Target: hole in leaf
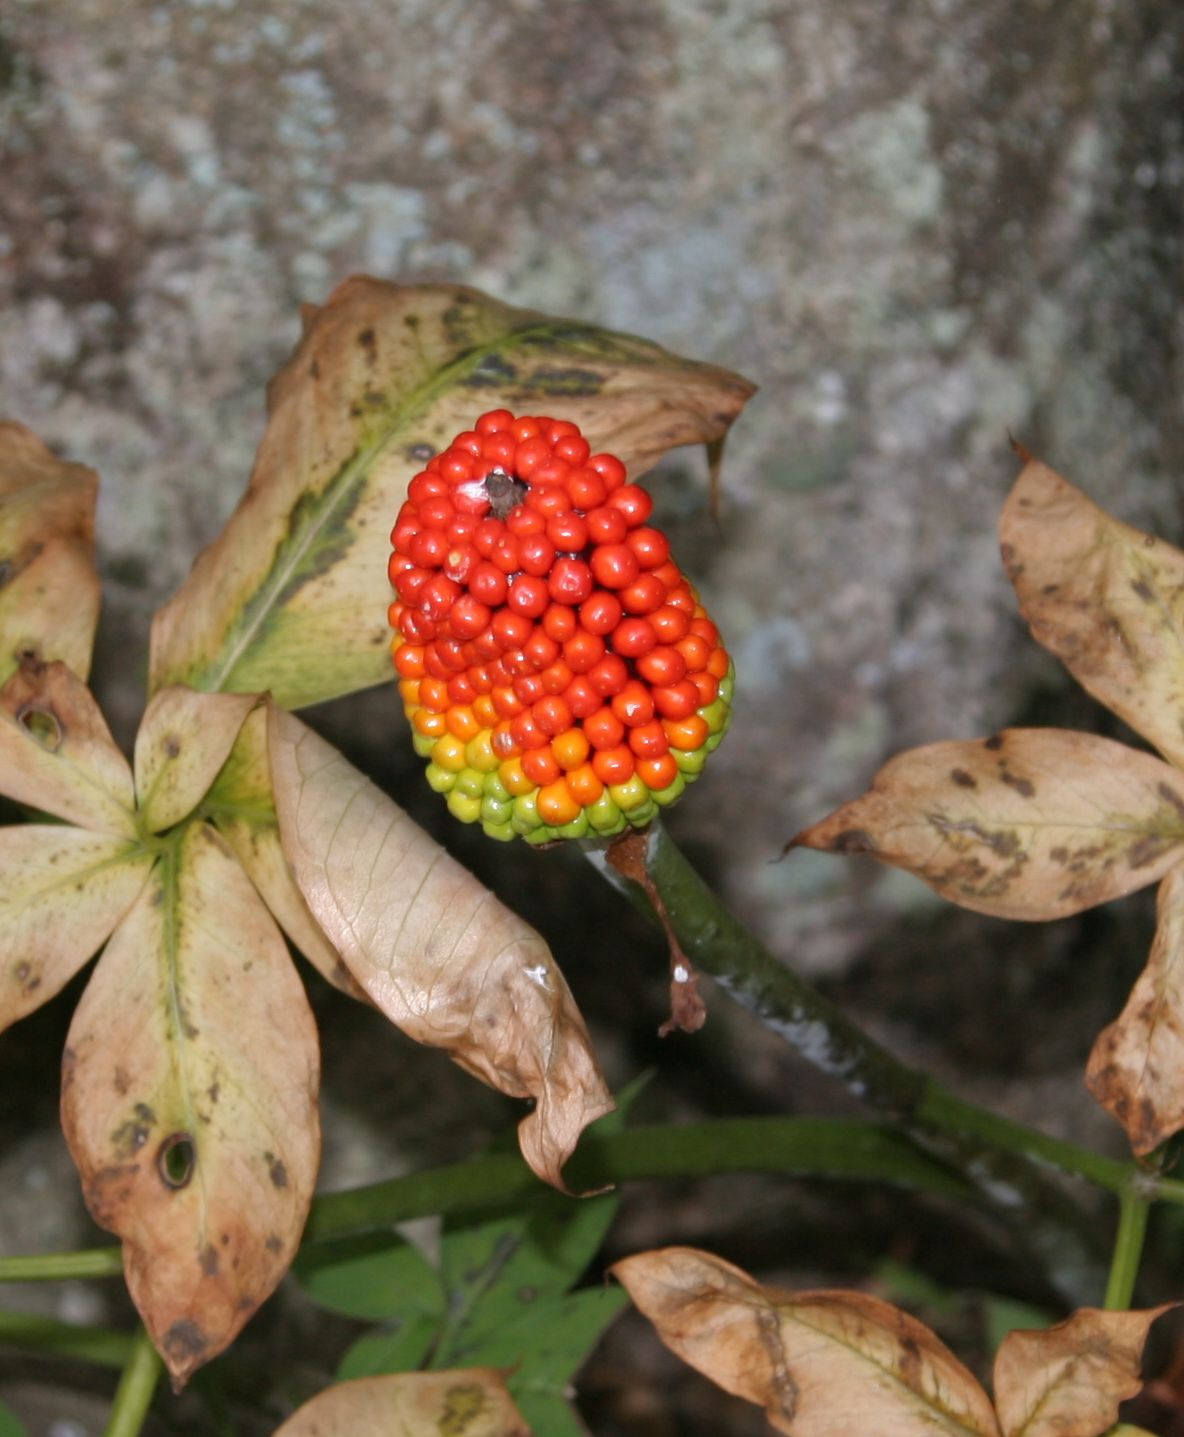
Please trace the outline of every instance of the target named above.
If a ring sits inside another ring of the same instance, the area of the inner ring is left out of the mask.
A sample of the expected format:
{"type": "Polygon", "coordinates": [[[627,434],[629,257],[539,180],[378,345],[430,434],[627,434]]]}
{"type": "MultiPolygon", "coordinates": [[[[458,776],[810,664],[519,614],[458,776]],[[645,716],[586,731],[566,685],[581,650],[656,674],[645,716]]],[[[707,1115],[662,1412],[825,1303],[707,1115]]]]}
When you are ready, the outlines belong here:
{"type": "Polygon", "coordinates": [[[18,720],[33,739],[43,747],[51,751],[57,751],[63,739],[62,728],[56,716],[47,710],[29,706],[18,711],[18,720]]]}
{"type": "Polygon", "coordinates": [[[164,1140],[158,1152],[157,1165],[162,1180],[168,1188],[177,1189],[185,1187],[191,1179],[196,1165],[196,1151],[190,1135],[184,1132],[172,1134],[164,1140]]]}

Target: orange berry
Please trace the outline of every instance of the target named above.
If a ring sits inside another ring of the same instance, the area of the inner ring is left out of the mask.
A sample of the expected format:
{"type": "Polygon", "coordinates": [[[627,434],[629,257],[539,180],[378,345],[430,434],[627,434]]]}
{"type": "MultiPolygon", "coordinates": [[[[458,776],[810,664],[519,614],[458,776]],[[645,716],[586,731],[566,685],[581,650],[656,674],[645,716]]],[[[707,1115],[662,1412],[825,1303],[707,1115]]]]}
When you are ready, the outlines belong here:
{"type": "Polygon", "coordinates": [[[671,747],[683,751],[696,751],[705,743],[709,735],[709,728],[705,720],[695,713],[678,720],[665,719],[662,725],[671,747]]]}
{"type": "Polygon", "coordinates": [[[399,681],[398,688],[401,698],[405,704],[417,704],[421,702],[420,695],[420,680],[412,679],[403,679],[399,681]]]}
{"type": "Polygon", "coordinates": [[[701,671],[688,676],[688,681],[692,683],[698,692],[698,701],[692,706],[696,708],[706,706],[714,702],[718,694],[719,680],[715,675],[705,671],[701,671]]]}
{"type": "Polygon", "coordinates": [[[420,681],[420,694],[419,701],[434,713],[445,713],[451,706],[451,702],[448,692],[448,687],[443,681],[428,677],[420,681]]]}
{"type": "Polygon", "coordinates": [[[400,642],[399,646],[394,655],[394,666],[401,677],[410,678],[423,677],[426,672],[423,648],[400,642]]]}
{"type": "Polygon", "coordinates": [[[474,715],[480,722],[483,727],[493,727],[499,718],[498,710],[489,695],[481,693],[472,703],[472,708],[474,715]]]}
{"type": "Polygon", "coordinates": [[[441,714],[431,712],[425,708],[421,708],[416,711],[413,721],[414,728],[424,736],[436,738],[441,737],[448,731],[445,716],[441,714]]]}
{"type": "Polygon", "coordinates": [[[565,781],[561,778],[540,788],[537,803],[539,816],[547,823],[556,826],[572,822],[579,816],[581,805],[571,794],[565,781]]]}
{"type": "Polygon", "coordinates": [[[655,758],[641,759],[637,762],[636,771],[638,776],[652,792],[660,792],[674,783],[679,771],[676,763],[670,754],[655,758]]]}
{"type": "Polygon", "coordinates": [[[723,679],[727,674],[729,666],[729,658],[727,652],[721,647],[716,647],[711,653],[705,667],[707,672],[718,679],[723,679]]]}
{"type": "Polygon", "coordinates": [[[679,641],[674,647],[683,658],[688,672],[694,672],[704,669],[711,654],[711,650],[706,641],[697,635],[688,634],[685,638],[679,641]]]}
{"type": "Polygon", "coordinates": [[[502,719],[493,727],[490,740],[492,749],[499,759],[509,759],[517,756],[522,751],[513,734],[511,721],[502,719]]]}
{"type": "Polygon", "coordinates": [[[561,768],[566,771],[577,769],[586,762],[590,746],[587,738],[581,729],[571,728],[551,739],[550,749],[553,755],[561,768]]]}
{"type": "Polygon", "coordinates": [[[635,767],[634,755],[626,745],[595,752],[592,761],[592,766],[597,777],[607,785],[626,783],[633,775],[635,767]]]}
{"type": "Polygon", "coordinates": [[[701,637],[713,648],[718,645],[719,635],[716,626],[702,612],[698,612],[689,625],[690,632],[701,637]]]}
{"type": "Polygon", "coordinates": [[[507,685],[498,685],[491,692],[489,696],[498,715],[508,719],[515,717],[522,712],[525,706],[518,698],[514,692],[513,688],[507,685]]]}
{"type": "Polygon", "coordinates": [[[520,757],[515,757],[500,764],[498,771],[501,781],[512,795],[519,796],[532,792],[537,785],[526,775],[520,757]]]}
{"type": "Polygon", "coordinates": [[[616,748],[622,744],[626,732],[625,726],[608,705],[602,707],[583,721],[583,732],[595,749],[602,750],[616,748]]]}
{"type": "Polygon", "coordinates": [[[551,695],[537,702],[532,709],[533,720],[543,732],[553,736],[563,733],[572,727],[573,716],[567,702],[559,695],[551,695]]]}
{"type": "Polygon", "coordinates": [[[613,712],[622,723],[628,727],[638,727],[648,723],[653,719],[655,706],[650,691],[647,686],[635,679],[630,679],[612,699],[611,706],[613,712]]]}
{"type": "Polygon", "coordinates": [[[562,772],[549,747],[533,748],[521,756],[521,762],[523,773],[536,784],[541,786],[555,783],[561,776],[562,772]]]}
{"type": "Polygon", "coordinates": [[[467,705],[458,705],[450,709],[446,716],[447,731],[463,741],[467,741],[475,737],[481,731],[483,726],[476,717],[471,707],[467,705]]]}
{"type": "Polygon", "coordinates": [[[603,793],[604,785],[598,777],[592,764],[586,763],[566,774],[566,783],[569,791],[581,806],[588,806],[597,802],[603,793]]]}
{"type": "MultiPolygon", "coordinates": [[[[688,717],[706,702],[713,701],[703,699],[695,681],[685,677],[675,685],[653,687],[652,694],[656,709],[663,717],[676,720],[688,717]]],[[[712,685],[717,681],[711,679],[712,685]]]]}

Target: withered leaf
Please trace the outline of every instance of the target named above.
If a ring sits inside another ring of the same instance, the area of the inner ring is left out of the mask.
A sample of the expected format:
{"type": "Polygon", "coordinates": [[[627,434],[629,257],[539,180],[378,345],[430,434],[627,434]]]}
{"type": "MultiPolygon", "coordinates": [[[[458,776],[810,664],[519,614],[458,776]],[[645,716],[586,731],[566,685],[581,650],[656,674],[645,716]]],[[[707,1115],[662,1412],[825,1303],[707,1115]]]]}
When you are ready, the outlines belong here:
{"type": "Polygon", "coordinates": [[[311,912],[362,987],[387,1016],[418,1042],[445,1048],[460,1065],[506,1094],[536,1098],[536,1109],[519,1126],[522,1153],[540,1177],[560,1187],[560,1171],[584,1127],[613,1106],[570,990],[541,937],[499,901],[329,744],[275,704],[268,707],[269,749],[281,838],[311,912]]]}
{"type": "Polygon", "coordinates": [[[1059,657],[1084,687],[1181,767],[1184,762],[1184,552],[1115,519],[1046,465],[1032,460],[1022,471],[1004,508],[999,528],[1004,561],[1035,639],[1059,657]]]}
{"type": "Polygon", "coordinates": [[[1168,1304],[1150,1310],[1121,1312],[1087,1308],[1076,1311],[1067,1320],[1045,1330],[1014,1330],[1005,1337],[996,1356],[994,1371],[995,1403],[1004,1437],[1099,1437],[1117,1420],[1119,1403],[1135,1395],[1143,1385],[1139,1374],[1145,1341],[1151,1323],[1175,1304],[1168,1304]]]}
{"type": "Polygon", "coordinates": [[[975,911],[1016,919],[1047,920],[1074,913],[1154,883],[1184,855],[1184,775],[1157,758],[1100,736],[1054,729],[1009,729],[987,740],[939,742],[899,754],[879,771],[869,792],[798,835],[792,844],[838,853],[865,853],[915,874],[947,898],[975,911]]]}
{"type": "Polygon", "coordinates": [[[1086,1082],[1095,1098],[1125,1126],[1135,1154],[1145,1155],[1184,1126],[1184,866],[1177,866],[1163,879],[1158,896],[1156,934],[1146,968],[1135,985],[1120,1017],[1097,1037],[1087,1068],[1086,1082]]]}
{"type": "Polygon", "coordinates": [[[754,387],[727,371],[683,360],[645,341],[503,305],[473,290],[447,285],[399,286],[357,276],[343,283],[310,320],[303,340],[269,391],[270,420],[245,497],[218,540],[200,555],[186,584],[157,615],[152,630],[151,688],[180,681],[205,690],[271,691],[277,703],[292,709],[382,682],[391,676],[387,622],[389,534],[409,481],[429,457],[486,410],[502,406],[574,419],[596,448],[610,448],[636,472],[672,446],[709,441],[726,431],[754,387]]]}
{"type": "Polygon", "coordinates": [[[197,821],[177,831],[130,912],[116,929],[74,1014],[63,1063],[62,1122],[95,1221],[122,1237],[129,1290],[177,1386],[227,1345],[284,1274],[298,1242],[311,1198],[319,1154],[317,1034],[308,1003],[279,931],[224,842],[209,824],[197,821]]]}
{"type": "Polygon", "coordinates": [[[280,840],[267,754],[267,711],[261,706],[248,715],[234,746],[203,805],[234,852],[263,899],[293,944],[334,986],[362,1001],[370,1001],[312,916],[297,885],[280,840]]]}
{"type": "Polygon", "coordinates": [[[113,835],[94,833],[70,826],[31,824],[0,828],[0,1031],[28,1014],[57,993],[105,941],[143,888],[152,860],[137,844],[113,835]]]}
{"type": "Polygon", "coordinates": [[[738,1268],[704,1251],[674,1247],[629,1257],[611,1268],[670,1349],[728,1392],[761,1405],[774,1428],[797,1437],[928,1437],[941,1433],[953,1437],[1000,1437],[990,1400],[974,1377],[922,1323],[879,1299],[858,1292],[819,1291],[794,1294],[762,1286],[738,1268]]]}
{"type": "Polygon", "coordinates": [[[89,673],[100,600],[100,582],[94,566],[94,514],[99,480],[90,468],[58,459],[31,431],[16,422],[0,423],[0,684],[9,678],[23,653],[42,661],[62,660],[83,681],[89,673]]]}
{"type": "Polygon", "coordinates": [[[491,1367],[448,1371],[400,1373],[345,1382],[327,1388],[305,1404],[276,1430],[274,1437],[531,1437],[530,1431],[506,1389],[502,1375],[491,1367]]]}
{"type": "Polygon", "coordinates": [[[258,695],[203,693],[178,684],[158,692],[149,703],[135,740],[134,773],[141,820],[149,834],[166,830],[191,813],[207,793],[232,750],[244,720],[257,701],[258,695]]]}
{"type": "Polygon", "coordinates": [[[130,838],[138,836],[132,771],[112,739],[104,718],[85,684],[61,661],[46,664],[25,659],[0,690],[0,794],[86,828],[130,838]]]}

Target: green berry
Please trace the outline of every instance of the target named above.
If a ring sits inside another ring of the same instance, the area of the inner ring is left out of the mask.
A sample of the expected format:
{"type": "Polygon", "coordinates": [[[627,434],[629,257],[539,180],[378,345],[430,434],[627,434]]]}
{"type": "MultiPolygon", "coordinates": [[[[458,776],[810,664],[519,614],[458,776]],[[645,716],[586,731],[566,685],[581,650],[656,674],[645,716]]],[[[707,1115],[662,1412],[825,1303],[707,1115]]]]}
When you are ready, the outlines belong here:
{"type": "Polygon", "coordinates": [[[589,830],[589,821],[585,810],[581,810],[576,819],[569,823],[560,826],[557,831],[562,838],[581,838],[586,836],[589,830]]]}
{"type": "Polygon", "coordinates": [[[479,801],[483,794],[483,785],[484,775],[476,770],[467,767],[457,775],[454,792],[479,801]]]}
{"type": "Polygon", "coordinates": [[[455,787],[448,795],[448,808],[461,822],[472,823],[478,821],[481,816],[481,799],[464,795],[455,787]]]}
{"type": "Polygon", "coordinates": [[[413,730],[413,749],[420,758],[430,758],[436,740],[413,730]]]}
{"type": "Polygon", "coordinates": [[[698,713],[708,725],[709,733],[713,735],[721,732],[729,712],[728,705],[717,698],[712,704],[699,709],[698,713]]]}
{"type": "Polygon", "coordinates": [[[648,789],[636,774],[624,784],[610,785],[607,791],[612,801],[632,818],[632,811],[648,801],[648,789]]]}
{"type": "Polygon", "coordinates": [[[513,804],[513,822],[520,833],[532,831],[538,828],[542,823],[537,810],[537,789],[529,794],[521,795],[515,798],[513,804]]]}
{"type": "Polygon", "coordinates": [[[484,833],[490,837],[502,841],[512,841],[516,834],[511,823],[494,823],[486,821],[482,824],[484,833]]]}
{"type": "Polygon", "coordinates": [[[663,807],[672,804],[681,796],[685,789],[687,781],[680,772],[672,784],[663,790],[651,794],[653,802],[663,807]]]}
{"type": "Polygon", "coordinates": [[[499,802],[512,801],[512,796],[502,781],[498,772],[494,771],[485,775],[483,782],[483,791],[485,796],[499,802]]]}
{"type": "Polygon", "coordinates": [[[704,750],[684,751],[671,748],[670,752],[679,770],[688,780],[697,776],[704,768],[706,761],[706,754],[704,750]]]}
{"type": "Polygon", "coordinates": [[[502,824],[509,825],[513,816],[513,801],[501,801],[491,798],[487,795],[481,801],[481,816],[484,823],[498,825],[502,824]]]}
{"type": "Polygon", "coordinates": [[[430,786],[436,793],[449,793],[456,783],[456,774],[441,768],[432,761],[425,769],[425,775],[430,786]]]}
{"type": "Polygon", "coordinates": [[[600,832],[613,828],[622,821],[620,809],[613,801],[606,790],[597,802],[586,809],[589,821],[593,828],[600,832]]]}

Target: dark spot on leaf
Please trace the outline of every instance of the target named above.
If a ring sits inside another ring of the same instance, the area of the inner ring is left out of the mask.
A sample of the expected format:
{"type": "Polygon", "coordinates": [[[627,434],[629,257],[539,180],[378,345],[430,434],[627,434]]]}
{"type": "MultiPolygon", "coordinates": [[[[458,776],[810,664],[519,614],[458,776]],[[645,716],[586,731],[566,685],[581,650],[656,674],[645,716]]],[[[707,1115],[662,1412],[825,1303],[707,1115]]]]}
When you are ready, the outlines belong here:
{"type": "Polygon", "coordinates": [[[954,783],[963,788],[977,788],[977,780],[969,773],[962,769],[956,768],[951,771],[950,776],[954,783]]]}
{"type": "Polygon", "coordinates": [[[133,1118],[122,1123],[111,1135],[111,1142],[114,1155],[121,1159],[129,1158],[139,1151],[148,1140],[152,1123],[133,1118]]]}
{"type": "Polygon", "coordinates": [[[426,443],[421,443],[410,446],[407,452],[409,458],[415,461],[425,463],[431,460],[438,452],[433,445],[426,443]]]}
{"type": "Polygon", "coordinates": [[[263,1156],[268,1166],[270,1180],[278,1190],[288,1186],[288,1176],[284,1163],[273,1154],[266,1151],[263,1156]]]}
{"type": "Polygon", "coordinates": [[[207,1091],[207,1095],[212,1105],[216,1104],[218,1100],[220,1091],[219,1085],[216,1081],[212,1083],[207,1091]]]}
{"type": "Polygon", "coordinates": [[[147,1103],[139,1102],[134,1105],[134,1111],[139,1120],[149,1125],[153,1125],[156,1121],[156,1117],[153,1109],[147,1103]]]}
{"type": "Polygon", "coordinates": [[[168,1357],[176,1361],[188,1361],[201,1358],[207,1349],[207,1340],[201,1329],[192,1320],[182,1319],[173,1323],[163,1337],[162,1345],[168,1357]]]}
{"type": "Polygon", "coordinates": [[[1008,543],[1001,543],[1000,550],[1001,557],[1005,565],[1011,563],[1015,556],[1015,547],[1008,543]]]}
{"type": "Polygon", "coordinates": [[[374,364],[377,352],[377,344],[375,332],[372,327],[368,327],[358,334],[358,344],[366,352],[368,363],[374,364]]]}
{"type": "Polygon", "coordinates": [[[579,368],[547,368],[536,370],[531,378],[531,391],[544,396],[576,398],[585,397],[594,397],[600,393],[605,383],[605,377],[597,372],[579,368]]]}
{"type": "Polygon", "coordinates": [[[1155,597],[1154,593],[1149,584],[1142,580],[1136,580],[1131,583],[1132,591],[1140,598],[1147,602],[1153,601],[1155,597]]]}
{"type": "Polygon", "coordinates": [[[266,1250],[274,1254],[279,1254],[283,1249],[283,1242],[277,1235],[273,1234],[267,1238],[265,1244],[266,1250]]]}
{"type": "Polygon", "coordinates": [[[157,1169],[166,1187],[175,1190],[182,1189],[191,1181],[196,1164],[196,1151],[191,1137],[188,1133],[181,1132],[170,1135],[162,1142],[157,1155],[157,1169]]]}
{"type": "Polygon", "coordinates": [[[180,740],[174,735],[169,735],[165,741],[164,748],[166,756],[170,759],[175,759],[181,754],[181,747],[180,740]]]}
{"type": "Polygon", "coordinates": [[[311,364],[309,370],[310,377],[314,380],[319,380],[321,372],[318,358],[314,359],[311,364]]]}
{"type": "Polygon", "coordinates": [[[1126,854],[1128,865],[1133,869],[1138,869],[1156,861],[1168,849],[1174,845],[1175,840],[1163,834],[1147,834],[1131,845],[1126,854]]]}
{"type": "Polygon", "coordinates": [[[995,735],[984,742],[984,748],[990,751],[999,751],[1003,746],[1004,741],[1002,735],[995,735]]]}
{"type": "Polygon", "coordinates": [[[1151,535],[1145,535],[1143,541],[1143,546],[1148,549],[1154,548],[1156,543],[1155,537],[1151,535]]]}
{"type": "Polygon", "coordinates": [[[131,1080],[129,1073],[118,1065],[115,1069],[113,1077],[113,1085],[117,1093],[122,1096],[126,1094],[130,1087],[131,1080]]]}
{"type": "Polygon", "coordinates": [[[203,1273],[208,1276],[215,1276],[219,1269],[219,1256],[215,1247],[208,1243],[201,1253],[199,1261],[203,1273]]]}
{"type": "Polygon", "coordinates": [[[1060,587],[1058,584],[1049,584],[1044,586],[1041,592],[1045,596],[1050,596],[1058,591],[1060,587]]]}
{"type": "Polygon", "coordinates": [[[875,851],[875,845],[870,835],[865,831],[857,829],[845,830],[834,837],[830,844],[830,851],[840,854],[855,854],[870,853],[875,851]]]}
{"type": "Polygon", "coordinates": [[[462,386],[473,389],[494,389],[499,388],[518,379],[518,369],[496,352],[485,355],[467,376],[459,382],[462,386]]]}
{"type": "Polygon", "coordinates": [[[369,390],[362,395],[363,403],[373,408],[382,407],[386,402],[386,395],[379,391],[369,390]]]}
{"type": "Polygon", "coordinates": [[[1000,773],[1000,778],[1002,782],[1016,791],[1022,796],[1030,798],[1036,794],[1034,786],[1029,779],[1011,773],[1004,768],[1000,773]]]}
{"type": "Polygon", "coordinates": [[[30,963],[26,961],[22,961],[15,969],[15,975],[22,984],[26,981],[31,972],[31,967],[30,963]]]}
{"type": "Polygon", "coordinates": [[[413,314],[409,314],[405,316],[403,321],[406,327],[414,331],[418,330],[420,326],[420,320],[418,316],[413,314]]]}
{"type": "Polygon", "coordinates": [[[13,564],[8,560],[0,561],[0,588],[7,584],[13,575],[13,564]]]}
{"type": "Polygon", "coordinates": [[[1068,849],[1061,845],[1050,850],[1049,856],[1052,861],[1064,864],[1068,858],[1068,849]]]}
{"type": "Polygon", "coordinates": [[[523,1287],[518,1290],[517,1295],[522,1302],[527,1303],[534,1301],[538,1295],[538,1289],[531,1287],[523,1287]]]}
{"type": "Polygon", "coordinates": [[[163,889],[158,887],[154,892],[151,902],[154,907],[162,906],[163,900],[163,889]]]}
{"type": "Polygon", "coordinates": [[[1184,818],[1184,800],[1165,782],[1158,783],[1158,794],[1175,809],[1178,815],[1184,818]]]}
{"type": "Polygon", "coordinates": [[[444,1409],[437,1421],[437,1427],[441,1437],[462,1437],[467,1428],[482,1414],[486,1406],[485,1394],[480,1384],[472,1383],[449,1387],[446,1391],[444,1409]]]}

